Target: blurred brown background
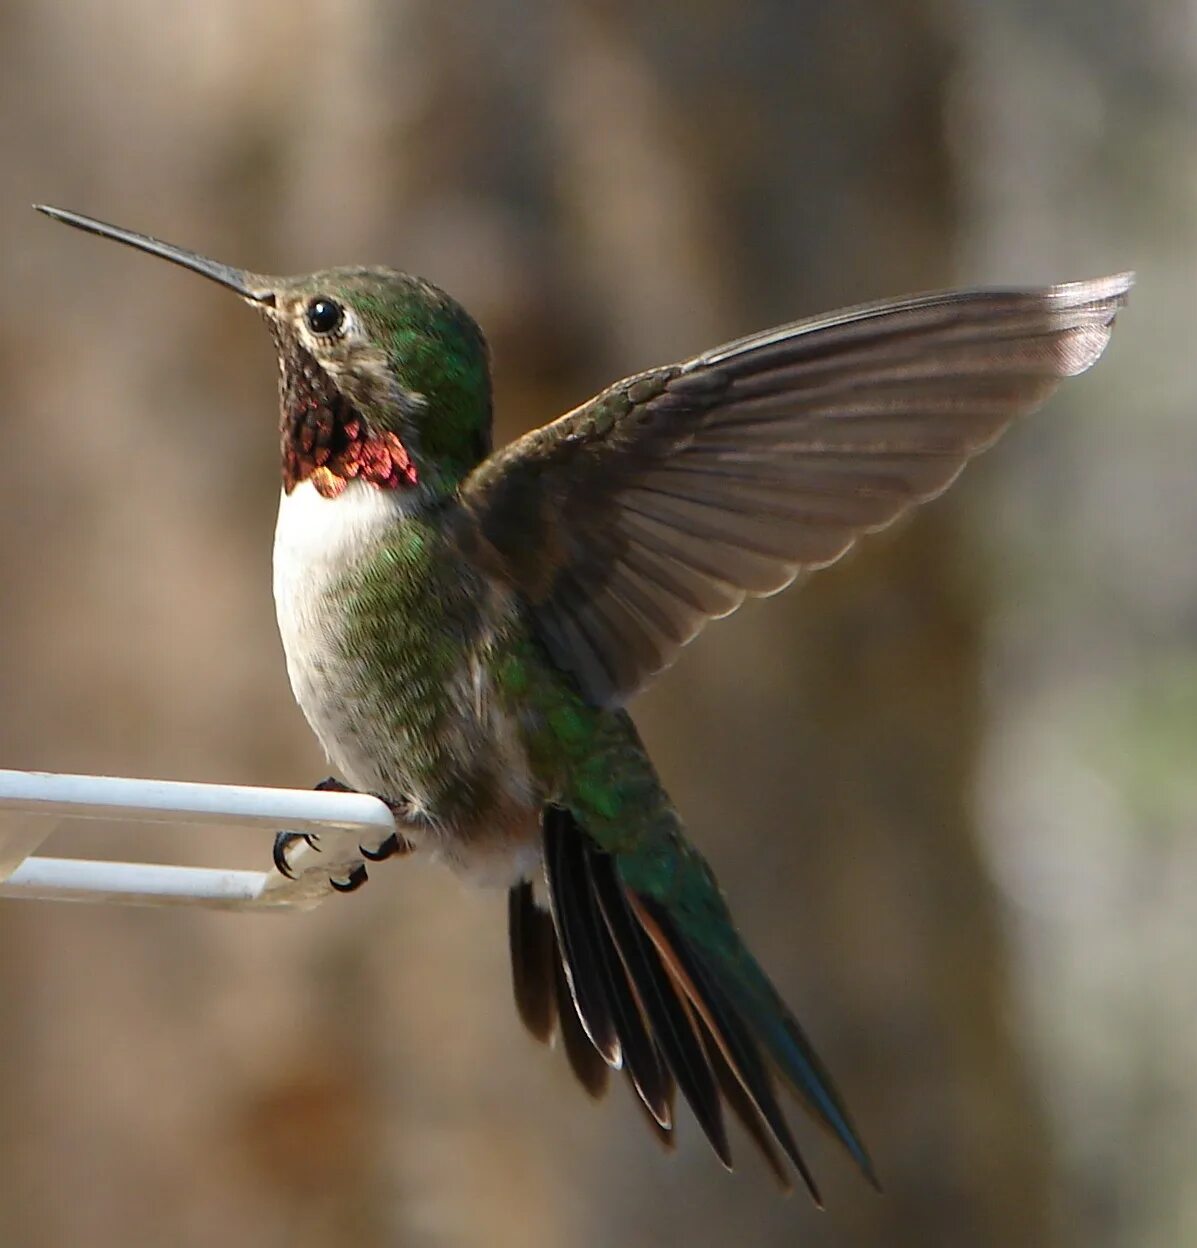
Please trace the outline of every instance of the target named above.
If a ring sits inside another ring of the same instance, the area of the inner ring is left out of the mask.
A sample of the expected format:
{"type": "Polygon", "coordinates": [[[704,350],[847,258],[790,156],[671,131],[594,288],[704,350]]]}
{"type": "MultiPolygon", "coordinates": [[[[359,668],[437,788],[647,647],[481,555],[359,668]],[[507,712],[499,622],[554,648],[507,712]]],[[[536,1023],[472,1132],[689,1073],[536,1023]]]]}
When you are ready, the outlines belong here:
{"type": "MultiPolygon", "coordinates": [[[[1197,420],[1193,345],[1197,243],[1197,7],[1192,0],[885,0],[652,3],[381,0],[168,6],[136,0],[0,3],[3,477],[0,499],[0,765],[305,786],[325,769],[287,690],[270,600],[269,556],[277,483],[273,353],[255,317],[211,285],[33,216],[30,201],[60,203],[268,272],[385,261],[437,280],[475,312],[494,342],[502,438],[553,416],[614,377],[804,313],[936,285],[1064,280],[1135,266],[1140,280],[1106,360],[971,470],[949,498],[805,587],[707,630],[637,713],[675,798],[716,865],[745,931],[829,1057],[889,1191],[873,1197],[832,1146],[801,1122],[830,1209],[779,1199],[753,1163],[726,1177],[685,1120],[677,1156],[659,1153],[621,1089],[596,1108],[574,1088],[561,1060],[525,1039],[508,998],[503,896],[471,894],[447,874],[402,862],[378,869],[366,890],[302,917],[268,918],[0,903],[0,1243],[7,1245],[611,1245],[691,1244],[1160,1246],[1197,1243],[1197,838],[1197,420]]],[[[88,835],[97,854],[167,852],[174,842],[102,828],[88,835]]],[[[267,839],[222,848],[246,865],[266,861],[267,839]]]]}

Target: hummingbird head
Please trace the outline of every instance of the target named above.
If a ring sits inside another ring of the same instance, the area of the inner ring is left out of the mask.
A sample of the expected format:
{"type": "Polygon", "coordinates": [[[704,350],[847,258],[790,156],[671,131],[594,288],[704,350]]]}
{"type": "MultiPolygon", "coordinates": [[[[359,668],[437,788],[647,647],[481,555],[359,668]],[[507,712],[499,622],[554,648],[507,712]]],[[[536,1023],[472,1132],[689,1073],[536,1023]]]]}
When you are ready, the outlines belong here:
{"type": "Polygon", "coordinates": [[[284,490],[309,480],[325,497],[335,497],[355,478],[381,489],[423,487],[434,496],[448,493],[491,449],[491,387],[488,349],[480,328],[458,303],[426,281],[386,268],[340,268],[292,278],[271,277],[227,266],[164,242],[62,210],[38,206],[39,211],[73,226],[119,241],[193,270],[234,291],[265,316],[274,338],[280,365],[280,432],[284,490]]]}

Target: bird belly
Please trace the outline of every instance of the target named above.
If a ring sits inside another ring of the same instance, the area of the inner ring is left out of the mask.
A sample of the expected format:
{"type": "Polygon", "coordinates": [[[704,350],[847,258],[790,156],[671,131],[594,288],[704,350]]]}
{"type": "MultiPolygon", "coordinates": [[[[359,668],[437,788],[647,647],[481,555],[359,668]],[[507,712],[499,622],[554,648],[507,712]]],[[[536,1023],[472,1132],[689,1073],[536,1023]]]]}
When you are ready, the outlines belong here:
{"type": "Polygon", "coordinates": [[[400,829],[415,849],[443,860],[474,883],[506,885],[536,872],[539,862],[539,809],[517,724],[497,706],[485,686],[485,671],[465,653],[448,677],[420,695],[440,699],[436,716],[396,693],[396,687],[426,687],[429,673],[417,649],[389,658],[381,680],[378,656],[348,643],[344,590],[347,570],[376,551],[379,542],[403,520],[403,507],[389,494],[353,481],[337,499],[324,499],[306,482],[281,498],[274,552],[274,591],[278,623],[293,695],[335,769],[352,787],[410,807],[414,817],[400,829]],[[472,787],[485,795],[471,804],[457,799],[472,787]]]}

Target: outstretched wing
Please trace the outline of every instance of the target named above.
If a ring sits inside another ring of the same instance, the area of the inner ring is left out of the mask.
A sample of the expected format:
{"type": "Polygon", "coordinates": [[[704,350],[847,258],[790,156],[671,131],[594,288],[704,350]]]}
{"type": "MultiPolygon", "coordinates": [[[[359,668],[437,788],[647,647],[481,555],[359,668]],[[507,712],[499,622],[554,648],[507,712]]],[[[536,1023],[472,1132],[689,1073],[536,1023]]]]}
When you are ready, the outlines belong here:
{"type": "Polygon", "coordinates": [[[475,520],[487,557],[525,596],[555,661],[576,677],[595,704],[619,705],[668,664],[708,619],[729,614],[749,595],[768,595],[785,587],[801,572],[836,561],[862,533],[884,527],[911,506],[945,490],[970,458],[991,445],[1012,420],[1043,402],[1063,378],[1082,373],[1100,357],[1133,277],[1125,274],[1041,289],[952,292],[864,306],[761,333],[621,382],[549,425],[531,432],[482,464],[464,483],[462,501],[475,520]]]}

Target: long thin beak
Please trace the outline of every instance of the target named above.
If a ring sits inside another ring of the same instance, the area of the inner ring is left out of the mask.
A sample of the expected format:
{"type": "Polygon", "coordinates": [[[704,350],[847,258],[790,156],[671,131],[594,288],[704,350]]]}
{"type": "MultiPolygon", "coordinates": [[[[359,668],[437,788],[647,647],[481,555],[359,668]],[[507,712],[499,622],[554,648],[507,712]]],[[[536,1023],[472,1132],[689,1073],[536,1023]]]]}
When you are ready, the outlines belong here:
{"type": "Polygon", "coordinates": [[[275,304],[275,293],[270,280],[259,275],[219,263],[195,253],[151,237],[108,224],[89,217],[45,205],[34,205],[36,210],[54,219],[88,232],[117,241],[151,254],[198,273],[232,290],[247,300],[270,306],[275,304]]]}

